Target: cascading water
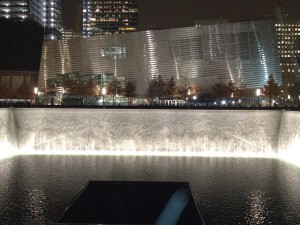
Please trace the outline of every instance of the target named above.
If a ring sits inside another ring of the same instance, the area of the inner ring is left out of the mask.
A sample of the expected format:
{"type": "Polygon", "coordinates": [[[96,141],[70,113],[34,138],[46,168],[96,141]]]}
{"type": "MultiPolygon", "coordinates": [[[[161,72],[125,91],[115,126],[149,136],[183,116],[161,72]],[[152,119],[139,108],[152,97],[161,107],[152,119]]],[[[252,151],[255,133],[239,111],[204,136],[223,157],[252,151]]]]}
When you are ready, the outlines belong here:
{"type": "Polygon", "coordinates": [[[18,154],[84,154],[115,155],[168,155],[199,156],[208,156],[259,157],[270,157],[277,158],[278,156],[287,160],[294,155],[296,150],[295,146],[299,146],[300,116],[299,112],[278,111],[208,110],[151,110],[107,109],[103,110],[91,109],[10,109],[0,109],[0,142],[1,152],[0,157],[6,157],[18,154]]]}
{"type": "Polygon", "coordinates": [[[299,151],[300,153],[300,113],[298,112],[287,112],[283,113],[279,138],[278,139],[278,157],[286,161],[297,165],[300,166],[299,151]]]}

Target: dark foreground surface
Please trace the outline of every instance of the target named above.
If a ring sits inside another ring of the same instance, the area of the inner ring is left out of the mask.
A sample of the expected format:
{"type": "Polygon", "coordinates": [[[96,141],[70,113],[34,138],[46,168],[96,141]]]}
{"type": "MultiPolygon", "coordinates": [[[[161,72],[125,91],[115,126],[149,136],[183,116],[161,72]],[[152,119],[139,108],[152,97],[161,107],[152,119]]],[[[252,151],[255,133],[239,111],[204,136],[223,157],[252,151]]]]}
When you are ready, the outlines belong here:
{"type": "Polygon", "coordinates": [[[61,225],[66,224],[121,224],[128,225],[132,224],[179,225],[204,225],[189,185],[187,182],[156,182],[134,181],[90,181],[77,196],[73,202],[67,208],[63,214],[55,224],[61,225]]]}
{"type": "Polygon", "coordinates": [[[265,159],[219,158],[134,157],[100,156],[21,156],[0,161],[0,218],[1,224],[48,224],[56,221],[78,192],[91,180],[114,181],[156,181],[189,182],[195,194],[195,198],[206,224],[211,225],[220,224],[224,225],[249,224],[295,225],[300,223],[300,169],[296,167],[277,160],[265,159]]]}

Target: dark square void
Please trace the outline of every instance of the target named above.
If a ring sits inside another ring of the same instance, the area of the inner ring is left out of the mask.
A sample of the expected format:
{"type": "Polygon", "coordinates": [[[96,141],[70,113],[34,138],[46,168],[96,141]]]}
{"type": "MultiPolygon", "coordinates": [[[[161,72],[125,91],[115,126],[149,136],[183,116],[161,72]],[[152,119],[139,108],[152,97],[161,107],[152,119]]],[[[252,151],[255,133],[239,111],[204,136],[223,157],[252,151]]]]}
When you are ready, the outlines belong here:
{"type": "Polygon", "coordinates": [[[200,225],[204,224],[190,188],[189,183],[185,182],[139,182],[117,181],[90,181],[83,189],[58,220],[56,224],[135,224],[144,225],[148,224],[159,225],[200,225]]]}

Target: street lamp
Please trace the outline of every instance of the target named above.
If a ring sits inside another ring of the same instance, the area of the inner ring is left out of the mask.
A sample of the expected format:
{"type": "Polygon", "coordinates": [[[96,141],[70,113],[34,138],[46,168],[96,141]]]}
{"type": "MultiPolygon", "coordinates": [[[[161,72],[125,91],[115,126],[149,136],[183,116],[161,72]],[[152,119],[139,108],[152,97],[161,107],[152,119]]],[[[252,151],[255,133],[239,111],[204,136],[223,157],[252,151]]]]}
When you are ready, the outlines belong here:
{"type": "Polygon", "coordinates": [[[259,97],[261,94],[261,89],[257,89],[256,91],[257,101],[257,107],[259,107],[259,97]]]}
{"type": "Polygon", "coordinates": [[[37,100],[38,90],[37,86],[36,88],[35,86],[33,91],[35,96],[35,105],[37,105],[37,100]]]}
{"type": "Polygon", "coordinates": [[[106,92],[107,92],[105,87],[103,87],[101,91],[103,99],[103,108],[105,105],[105,98],[106,92]]]}

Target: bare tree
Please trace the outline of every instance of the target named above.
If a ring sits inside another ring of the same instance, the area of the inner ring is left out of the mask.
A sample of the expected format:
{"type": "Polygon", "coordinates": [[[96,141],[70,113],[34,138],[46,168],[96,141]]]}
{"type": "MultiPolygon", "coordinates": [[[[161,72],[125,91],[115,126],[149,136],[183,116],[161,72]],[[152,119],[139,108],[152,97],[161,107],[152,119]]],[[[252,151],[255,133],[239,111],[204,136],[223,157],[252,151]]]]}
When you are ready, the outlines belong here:
{"type": "Polygon", "coordinates": [[[263,93],[268,97],[269,97],[269,104],[271,107],[272,101],[272,100],[274,97],[279,95],[280,93],[280,89],[276,81],[274,80],[273,75],[270,75],[268,79],[267,84],[264,85],[264,89],[263,93]]]}
{"type": "Polygon", "coordinates": [[[190,95],[192,95],[197,96],[201,94],[202,90],[200,85],[198,84],[194,84],[189,86],[190,95]]]}
{"type": "Polygon", "coordinates": [[[131,101],[132,102],[131,100],[130,102],[130,97],[131,99],[134,95],[135,90],[136,88],[134,84],[130,81],[126,81],[124,91],[125,96],[128,98],[128,104],[129,106],[131,101]]]}
{"type": "Polygon", "coordinates": [[[225,84],[221,82],[219,82],[212,86],[212,93],[213,97],[218,98],[229,98],[231,95],[231,89],[225,84]]]}
{"type": "Polygon", "coordinates": [[[164,95],[165,97],[166,91],[166,85],[161,75],[160,74],[157,78],[150,81],[148,89],[148,96],[153,99],[154,98],[158,98],[159,101],[164,95]]]}
{"type": "Polygon", "coordinates": [[[95,83],[97,82],[93,81],[90,81],[87,83],[88,93],[87,92],[88,96],[98,96],[100,92],[100,86],[95,83]]]}
{"type": "Polygon", "coordinates": [[[72,94],[78,96],[81,98],[85,97],[83,96],[88,96],[90,93],[90,91],[88,87],[84,82],[80,81],[79,81],[74,84],[74,85],[70,87],[70,92],[69,90],[70,94],[72,94]]]}
{"type": "Polygon", "coordinates": [[[288,88],[288,91],[291,96],[295,102],[296,98],[297,100],[297,105],[300,106],[299,104],[300,88],[300,82],[298,79],[293,85],[288,88]]]}
{"type": "Polygon", "coordinates": [[[190,84],[187,79],[188,78],[182,77],[184,78],[180,79],[177,90],[177,93],[181,96],[181,100],[182,99],[185,101],[188,95],[189,90],[190,88],[190,84]]]}
{"type": "Polygon", "coordinates": [[[121,95],[123,93],[123,89],[121,85],[121,83],[116,77],[112,77],[114,78],[108,83],[107,88],[107,93],[108,95],[112,95],[113,97],[113,105],[115,105],[115,98],[117,95],[121,95]]]}
{"type": "Polygon", "coordinates": [[[178,86],[177,88],[177,83],[173,76],[171,76],[171,78],[166,84],[166,94],[169,96],[173,96],[177,94],[178,86]]]}

